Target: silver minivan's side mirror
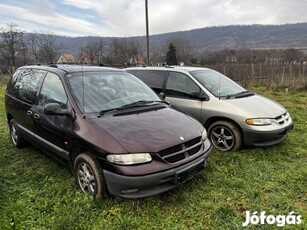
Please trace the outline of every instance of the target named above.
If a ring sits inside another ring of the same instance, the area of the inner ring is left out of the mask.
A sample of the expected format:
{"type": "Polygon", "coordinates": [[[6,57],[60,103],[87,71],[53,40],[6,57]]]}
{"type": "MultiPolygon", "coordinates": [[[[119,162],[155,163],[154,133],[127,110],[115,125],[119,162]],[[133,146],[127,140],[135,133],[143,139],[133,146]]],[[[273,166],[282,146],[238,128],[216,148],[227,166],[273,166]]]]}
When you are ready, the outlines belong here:
{"type": "Polygon", "coordinates": [[[73,117],[73,113],[71,109],[72,108],[69,108],[65,109],[61,108],[59,103],[49,103],[44,106],[44,113],[50,115],[58,115],[70,117],[73,117]]]}
{"type": "Polygon", "coordinates": [[[193,92],[190,94],[190,98],[198,99],[202,101],[206,101],[209,100],[209,97],[205,94],[202,92],[193,92]]]}

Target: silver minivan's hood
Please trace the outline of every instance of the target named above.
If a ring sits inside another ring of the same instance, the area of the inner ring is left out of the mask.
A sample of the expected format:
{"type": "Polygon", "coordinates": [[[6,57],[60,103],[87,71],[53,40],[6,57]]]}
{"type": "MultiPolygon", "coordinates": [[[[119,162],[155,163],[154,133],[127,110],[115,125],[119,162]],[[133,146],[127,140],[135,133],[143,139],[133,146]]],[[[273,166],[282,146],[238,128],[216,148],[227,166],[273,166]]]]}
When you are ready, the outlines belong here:
{"type": "Polygon", "coordinates": [[[247,115],[251,118],[274,118],[286,112],[287,110],[282,106],[280,104],[260,95],[255,94],[254,96],[224,100],[224,102],[228,104],[238,113],[240,112],[247,115]]]}

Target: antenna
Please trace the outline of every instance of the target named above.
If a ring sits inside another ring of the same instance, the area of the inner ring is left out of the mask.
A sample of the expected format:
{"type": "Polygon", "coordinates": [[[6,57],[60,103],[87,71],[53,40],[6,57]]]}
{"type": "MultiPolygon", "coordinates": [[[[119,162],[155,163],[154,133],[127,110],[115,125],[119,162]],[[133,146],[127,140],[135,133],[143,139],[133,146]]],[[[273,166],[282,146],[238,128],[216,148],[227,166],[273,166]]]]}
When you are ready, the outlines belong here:
{"type": "MultiPolygon", "coordinates": [[[[82,74],[81,76],[82,84],[82,110],[84,114],[85,112],[85,99],[84,84],[84,75],[83,71],[84,73],[83,66],[84,65],[82,62],[82,72],[81,70],[82,74]]],[[[85,118],[85,116],[82,117],[85,118]]]]}
{"type": "Polygon", "coordinates": [[[218,93],[218,97],[220,101],[220,82],[221,76],[219,74],[219,82],[218,93]]]}

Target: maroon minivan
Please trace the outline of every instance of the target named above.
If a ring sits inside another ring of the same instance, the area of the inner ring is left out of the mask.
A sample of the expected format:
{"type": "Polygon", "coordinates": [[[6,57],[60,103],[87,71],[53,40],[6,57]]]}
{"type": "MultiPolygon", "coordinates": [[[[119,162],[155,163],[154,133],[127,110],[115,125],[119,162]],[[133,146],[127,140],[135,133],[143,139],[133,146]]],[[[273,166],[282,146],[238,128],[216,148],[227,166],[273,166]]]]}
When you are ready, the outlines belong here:
{"type": "Polygon", "coordinates": [[[207,137],[206,131],[200,123],[186,114],[179,112],[163,101],[148,87],[141,81],[132,75],[117,69],[102,67],[67,65],[54,65],[44,66],[34,65],[19,68],[8,83],[5,100],[7,119],[9,125],[11,141],[14,147],[21,147],[27,142],[34,144],[53,157],[70,167],[74,174],[77,184],[84,193],[97,197],[107,194],[130,198],[135,198],[151,196],[171,189],[188,180],[203,171],[206,165],[208,156],[211,152],[211,144],[207,137]]]}

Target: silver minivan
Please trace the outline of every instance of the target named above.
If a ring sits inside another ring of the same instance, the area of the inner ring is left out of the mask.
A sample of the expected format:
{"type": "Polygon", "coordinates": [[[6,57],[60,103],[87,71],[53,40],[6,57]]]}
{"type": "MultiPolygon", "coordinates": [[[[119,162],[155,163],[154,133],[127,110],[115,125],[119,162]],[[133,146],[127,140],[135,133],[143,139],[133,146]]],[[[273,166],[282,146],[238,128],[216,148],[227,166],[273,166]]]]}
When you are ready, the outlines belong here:
{"type": "Polygon", "coordinates": [[[270,146],[281,142],[287,137],[287,133],[293,129],[294,124],[287,110],[279,104],[271,100],[244,88],[219,72],[206,68],[178,66],[167,66],[163,67],[135,67],[127,68],[126,71],[136,76],[144,82],[173,105],[198,119],[207,129],[210,138],[215,147],[223,151],[234,151],[238,150],[243,146],[270,146]]]}

